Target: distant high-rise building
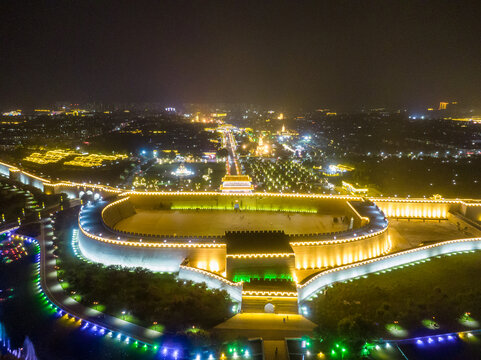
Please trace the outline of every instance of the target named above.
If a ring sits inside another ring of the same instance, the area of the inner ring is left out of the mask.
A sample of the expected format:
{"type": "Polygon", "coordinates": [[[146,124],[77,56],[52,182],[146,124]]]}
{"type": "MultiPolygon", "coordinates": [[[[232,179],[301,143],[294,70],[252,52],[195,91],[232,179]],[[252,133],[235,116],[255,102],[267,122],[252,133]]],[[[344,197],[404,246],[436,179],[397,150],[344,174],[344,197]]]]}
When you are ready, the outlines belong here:
{"type": "Polygon", "coordinates": [[[440,102],[439,107],[438,111],[439,110],[446,110],[447,106],[450,103],[448,102],[440,102]]]}

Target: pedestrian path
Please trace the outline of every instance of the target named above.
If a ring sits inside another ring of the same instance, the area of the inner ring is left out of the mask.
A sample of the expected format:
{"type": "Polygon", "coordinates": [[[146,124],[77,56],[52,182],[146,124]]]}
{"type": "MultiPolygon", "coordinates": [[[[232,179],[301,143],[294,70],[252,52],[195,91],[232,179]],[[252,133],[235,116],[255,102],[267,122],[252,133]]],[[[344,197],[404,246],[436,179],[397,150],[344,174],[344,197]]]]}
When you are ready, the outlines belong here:
{"type": "Polygon", "coordinates": [[[264,341],[264,360],[288,360],[288,355],[286,347],[286,344],[284,340],[266,340],[268,341],[264,341]]]}
{"type": "Polygon", "coordinates": [[[245,337],[249,338],[260,337],[264,340],[284,340],[285,338],[298,337],[310,334],[317,325],[304,317],[300,315],[286,314],[252,313],[241,313],[216,326],[214,331],[228,338],[234,339],[240,337],[245,337]]]}
{"type": "Polygon", "coordinates": [[[41,233],[38,239],[40,250],[40,269],[41,285],[43,290],[47,296],[55,305],[76,317],[105,328],[109,330],[151,345],[158,343],[162,334],[158,332],[123,320],[100,312],[94,309],[87,307],[68,296],[63,289],[57,279],[56,260],[53,253],[54,249],[49,226],[44,220],[41,225],[41,233]]]}

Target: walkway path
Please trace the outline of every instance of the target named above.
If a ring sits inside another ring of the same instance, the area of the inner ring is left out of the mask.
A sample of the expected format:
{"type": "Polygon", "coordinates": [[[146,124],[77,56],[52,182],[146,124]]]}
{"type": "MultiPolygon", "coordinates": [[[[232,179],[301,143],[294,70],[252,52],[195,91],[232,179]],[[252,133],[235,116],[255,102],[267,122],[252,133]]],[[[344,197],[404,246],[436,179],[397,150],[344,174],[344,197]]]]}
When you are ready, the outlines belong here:
{"type": "Polygon", "coordinates": [[[264,348],[264,360],[281,360],[288,359],[288,355],[285,341],[275,340],[268,340],[263,342],[264,348]]]}
{"type": "Polygon", "coordinates": [[[123,320],[100,312],[85,306],[69,297],[62,288],[57,279],[57,272],[55,268],[56,262],[53,252],[52,232],[49,224],[44,221],[41,225],[41,234],[38,239],[41,254],[40,265],[41,286],[46,295],[54,304],[72,315],[110,330],[149,344],[157,344],[162,333],[139,326],[123,320]]]}
{"type": "Polygon", "coordinates": [[[285,314],[251,313],[242,313],[234,316],[223,323],[218,325],[214,329],[215,332],[224,336],[225,338],[234,340],[240,337],[253,338],[262,338],[264,342],[264,360],[288,360],[285,342],[285,338],[299,338],[303,336],[310,335],[317,325],[301,315],[285,314]],[[275,357],[275,348],[279,348],[275,357]]]}
{"type": "Polygon", "coordinates": [[[241,313],[216,326],[215,331],[221,333],[232,333],[231,336],[236,337],[242,336],[251,337],[261,337],[265,340],[268,339],[275,340],[284,339],[287,337],[293,337],[307,335],[312,332],[317,325],[301,315],[285,314],[251,313],[241,313]]]}

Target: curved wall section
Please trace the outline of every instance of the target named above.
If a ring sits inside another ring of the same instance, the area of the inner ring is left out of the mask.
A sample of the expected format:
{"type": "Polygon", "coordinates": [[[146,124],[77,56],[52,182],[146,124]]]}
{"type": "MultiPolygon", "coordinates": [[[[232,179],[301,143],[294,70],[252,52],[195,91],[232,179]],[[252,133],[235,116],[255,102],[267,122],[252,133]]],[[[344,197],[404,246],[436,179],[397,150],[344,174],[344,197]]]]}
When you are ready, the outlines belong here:
{"type": "Polygon", "coordinates": [[[415,249],[401,252],[385,256],[381,258],[369,260],[363,262],[325,271],[318,274],[303,284],[298,285],[298,302],[300,303],[307,300],[327,286],[333,283],[343,281],[398,266],[436,256],[456,252],[476,250],[481,250],[481,238],[471,238],[467,239],[452,240],[415,249]]]}
{"type": "Polygon", "coordinates": [[[180,265],[187,257],[191,263],[222,272],[225,271],[225,265],[226,251],[225,247],[202,247],[160,246],[156,247],[152,246],[139,246],[123,244],[120,242],[111,242],[101,241],[89,235],[81,228],[79,234],[79,247],[83,255],[90,260],[101,263],[105,265],[119,265],[127,267],[144,267],[153,271],[172,272],[178,272],[180,265]]]}
{"type": "Polygon", "coordinates": [[[16,181],[17,180],[26,185],[32,186],[38,189],[43,192],[44,190],[44,183],[41,178],[38,177],[27,173],[25,172],[16,172],[14,176],[16,181]]]}
{"type": "Polygon", "coordinates": [[[187,266],[180,265],[179,278],[199,283],[202,282],[206,284],[210,288],[225,290],[234,301],[238,303],[242,303],[242,291],[243,287],[242,283],[235,283],[228,280],[220,276],[210,272],[201,270],[187,266]]]}
{"type": "Polygon", "coordinates": [[[10,168],[12,167],[4,163],[0,162],[0,175],[2,175],[6,177],[9,177],[10,175],[10,168]]]}
{"type": "Polygon", "coordinates": [[[295,255],[296,278],[300,281],[313,273],[317,273],[320,269],[344,265],[384,255],[391,251],[392,245],[391,240],[388,234],[388,222],[383,213],[376,205],[369,201],[349,202],[348,204],[366,226],[333,235],[317,240],[306,239],[290,243],[295,255]]]}
{"type": "Polygon", "coordinates": [[[345,242],[339,241],[326,242],[314,245],[297,245],[291,244],[295,254],[296,270],[297,278],[300,280],[322,268],[333,267],[360,261],[384,255],[388,253],[392,247],[391,241],[388,235],[387,228],[367,236],[353,239],[345,242]]]}

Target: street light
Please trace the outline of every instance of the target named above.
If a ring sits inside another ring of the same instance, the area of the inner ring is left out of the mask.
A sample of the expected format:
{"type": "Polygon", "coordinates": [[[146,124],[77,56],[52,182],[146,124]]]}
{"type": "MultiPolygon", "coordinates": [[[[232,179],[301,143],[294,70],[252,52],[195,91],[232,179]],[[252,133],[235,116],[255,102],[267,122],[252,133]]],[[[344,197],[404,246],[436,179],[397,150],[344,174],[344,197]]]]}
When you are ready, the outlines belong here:
{"type": "Polygon", "coordinates": [[[125,316],[126,312],[124,309],[122,312],[122,316],[123,320],[125,320],[125,316]]]}

